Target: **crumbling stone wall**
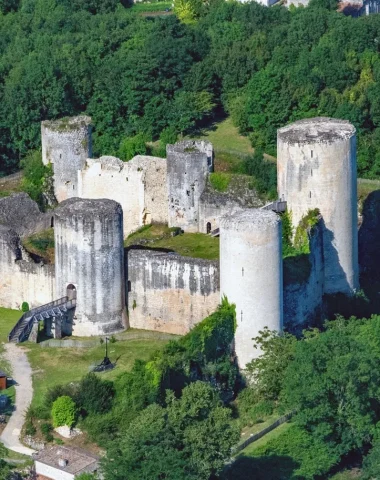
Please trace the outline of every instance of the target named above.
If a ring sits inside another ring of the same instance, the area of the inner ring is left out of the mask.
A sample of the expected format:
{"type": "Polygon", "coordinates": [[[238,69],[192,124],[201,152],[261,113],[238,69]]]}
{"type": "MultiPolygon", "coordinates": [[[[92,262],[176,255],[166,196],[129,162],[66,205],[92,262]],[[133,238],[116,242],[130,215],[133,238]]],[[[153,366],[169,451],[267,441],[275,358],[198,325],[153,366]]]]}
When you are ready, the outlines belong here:
{"type": "Polygon", "coordinates": [[[166,171],[167,165],[166,159],[138,155],[128,162],[122,162],[119,158],[107,156],[96,159],[87,159],[84,168],[78,174],[78,196],[82,198],[107,198],[117,201],[122,207],[124,215],[124,233],[125,237],[142,226],[152,223],[168,223],[166,171]]]}
{"type": "Polygon", "coordinates": [[[41,262],[37,264],[22,247],[19,235],[9,227],[0,225],[0,306],[15,309],[20,309],[23,302],[28,302],[31,308],[51,302],[55,299],[55,276],[54,265],[46,265],[41,262]]]}
{"type": "Polygon", "coordinates": [[[41,213],[37,204],[25,193],[18,193],[0,199],[0,224],[10,226],[18,234],[23,237],[33,234],[51,227],[52,225],[52,216],[51,212],[41,213]]]}
{"type": "Polygon", "coordinates": [[[175,334],[185,334],[194,326],[214,311],[219,303],[219,267],[218,262],[192,258],[153,250],[130,249],[126,254],[128,278],[127,286],[129,322],[131,327],[175,334]]]}
{"type": "Polygon", "coordinates": [[[56,198],[60,202],[66,199],[78,196],[77,172],[82,169],[85,163],[86,159],[92,156],[91,127],[91,118],[83,116],[69,118],[42,122],[41,127],[42,149],[42,158],[44,165],[53,164],[54,178],[54,190],[56,198]]]}

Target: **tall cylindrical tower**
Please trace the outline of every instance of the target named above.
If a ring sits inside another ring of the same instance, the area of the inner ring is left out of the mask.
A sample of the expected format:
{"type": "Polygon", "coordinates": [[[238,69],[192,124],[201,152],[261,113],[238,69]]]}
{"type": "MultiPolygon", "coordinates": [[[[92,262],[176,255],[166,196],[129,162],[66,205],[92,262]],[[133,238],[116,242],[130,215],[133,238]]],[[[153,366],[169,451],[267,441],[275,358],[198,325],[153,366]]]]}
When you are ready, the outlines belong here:
{"type": "Polygon", "coordinates": [[[180,227],[189,232],[198,232],[199,203],[200,197],[205,188],[209,170],[210,154],[207,142],[188,141],[184,141],[171,145],[167,145],[167,176],[168,198],[168,219],[169,227],[180,227]]]}
{"type": "Polygon", "coordinates": [[[78,116],[70,118],[48,121],[43,121],[41,125],[42,153],[42,160],[45,165],[52,163],[54,172],[54,188],[56,199],[60,202],[68,198],[76,197],[78,194],[78,170],[82,169],[87,158],[91,157],[92,153],[91,142],[91,118],[86,116],[78,116]]]}
{"type": "Polygon", "coordinates": [[[56,291],[58,297],[68,296],[77,300],[73,332],[75,335],[86,336],[115,332],[126,327],[125,287],[124,266],[123,227],[123,217],[121,205],[112,200],[100,199],[91,200],[74,198],[64,201],[57,209],[55,213],[55,253],[56,275],[56,291]]]}
{"type": "Polygon", "coordinates": [[[311,209],[319,208],[323,221],[323,237],[325,272],[325,293],[343,292],[350,295],[358,286],[358,252],[356,150],[356,132],[354,126],[347,121],[328,118],[314,118],[299,121],[280,129],[278,133],[278,189],[279,197],[287,201],[287,207],[292,213],[293,225],[297,226],[301,218],[311,209]]]}
{"type": "Polygon", "coordinates": [[[236,317],[235,350],[240,368],[245,368],[246,364],[256,357],[260,355],[260,350],[254,349],[252,339],[265,327],[278,331],[282,330],[283,322],[283,286],[282,263],[282,237],[281,220],[276,214],[270,211],[255,209],[249,209],[221,219],[220,226],[220,283],[221,295],[226,296],[229,302],[236,304],[236,317]]]}

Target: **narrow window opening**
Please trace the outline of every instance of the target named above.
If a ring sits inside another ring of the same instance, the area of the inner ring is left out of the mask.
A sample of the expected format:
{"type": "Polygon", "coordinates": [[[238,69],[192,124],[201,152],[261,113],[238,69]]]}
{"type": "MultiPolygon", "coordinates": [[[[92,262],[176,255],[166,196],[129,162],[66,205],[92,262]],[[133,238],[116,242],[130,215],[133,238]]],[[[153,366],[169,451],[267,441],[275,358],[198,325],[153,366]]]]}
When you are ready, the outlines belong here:
{"type": "Polygon", "coordinates": [[[54,226],[54,217],[51,217],[51,228],[55,227],[54,226]]]}
{"type": "Polygon", "coordinates": [[[311,150],[311,158],[313,158],[313,150],[311,150]]]}
{"type": "Polygon", "coordinates": [[[309,193],[309,198],[311,198],[311,190],[309,193]]]}
{"type": "Polygon", "coordinates": [[[243,320],[243,311],[241,311],[241,323],[243,320]]]}
{"type": "Polygon", "coordinates": [[[313,176],[313,170],[311,168],[311,176],[313,176]]]}
{"type": "Polygon", "coordinates": [[[128,280],[128,292],[131,292],[131,281],[128,280]]]}
{"type": "Polygon", "coordinates": [[[244,267],[242,267],[242,275],[244,278],[244,267]]]}
{"type": "Polygon", "coordinates": [[[209,222],[207,222],[206,228],[207,234],[210,234],[211,232],[211,223],[209,222]]]}

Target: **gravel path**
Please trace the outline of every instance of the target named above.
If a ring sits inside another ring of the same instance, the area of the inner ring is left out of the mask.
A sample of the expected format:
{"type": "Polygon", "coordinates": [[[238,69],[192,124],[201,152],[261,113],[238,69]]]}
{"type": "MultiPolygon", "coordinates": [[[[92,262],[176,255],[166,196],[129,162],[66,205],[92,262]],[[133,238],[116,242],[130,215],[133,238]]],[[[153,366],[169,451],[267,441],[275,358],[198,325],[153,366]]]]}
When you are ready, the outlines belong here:
{"type": "Polygon", "coordinates": [[[11,365],[13,379],[17,383],[15,384],[16,394],[15,409],[3,432],[0,437],[0,441],[10,450],[27,455],[32,455],[33,450],[22,445],[19,438],[24,423],[25,413],[31,403],[33,394],[32,383],[32,370],[24,350],[12,343],[5,344],[5,351],[4,356],[11,365]]]}

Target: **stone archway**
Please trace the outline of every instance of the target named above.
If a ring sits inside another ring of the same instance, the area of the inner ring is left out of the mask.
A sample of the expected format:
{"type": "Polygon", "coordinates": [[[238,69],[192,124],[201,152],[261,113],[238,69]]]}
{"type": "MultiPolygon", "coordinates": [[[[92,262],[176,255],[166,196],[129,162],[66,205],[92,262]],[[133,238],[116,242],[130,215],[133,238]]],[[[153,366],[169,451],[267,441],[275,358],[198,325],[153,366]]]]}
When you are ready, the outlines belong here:
{"type": "Polygon", "coordinates": [[[73,300],[76,299],[77,295],[77,293],[75,285],[71,284],[70,283],[67,287],[66,294],[69,300],[73,300]]]}

